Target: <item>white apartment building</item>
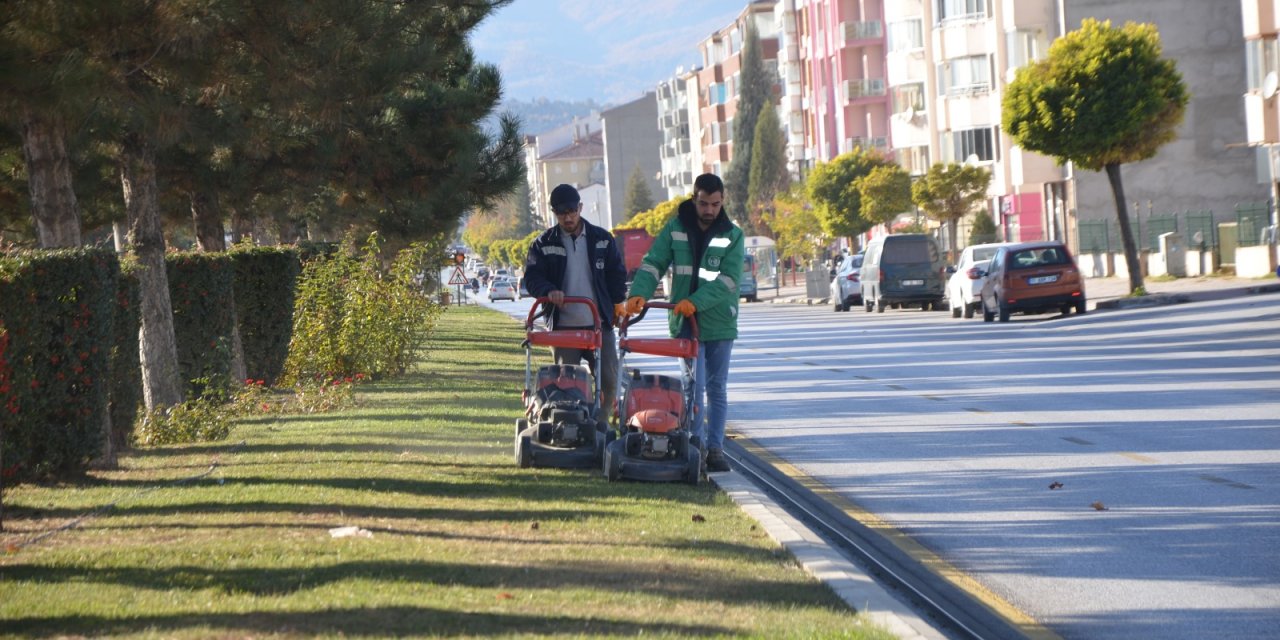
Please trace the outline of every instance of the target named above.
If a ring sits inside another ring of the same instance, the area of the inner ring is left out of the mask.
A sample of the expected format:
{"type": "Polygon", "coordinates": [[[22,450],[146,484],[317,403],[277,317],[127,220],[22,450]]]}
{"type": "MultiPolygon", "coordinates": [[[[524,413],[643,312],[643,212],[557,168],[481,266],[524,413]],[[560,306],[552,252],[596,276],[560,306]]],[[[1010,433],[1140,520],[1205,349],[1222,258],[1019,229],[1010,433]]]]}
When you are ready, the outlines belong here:
{"type": "Polygon", "coordinates": [[[674,76],[657,85],[658,120],[657,125],[662,137],[660,156],[660,181],[666,201],[692,193],[694,179],[702,172],[701,146],[692,144],[692,133],[700,130],[699,114],[696,103],[698,91],[696,70],[687,71],[678,67],[674,76]]]}

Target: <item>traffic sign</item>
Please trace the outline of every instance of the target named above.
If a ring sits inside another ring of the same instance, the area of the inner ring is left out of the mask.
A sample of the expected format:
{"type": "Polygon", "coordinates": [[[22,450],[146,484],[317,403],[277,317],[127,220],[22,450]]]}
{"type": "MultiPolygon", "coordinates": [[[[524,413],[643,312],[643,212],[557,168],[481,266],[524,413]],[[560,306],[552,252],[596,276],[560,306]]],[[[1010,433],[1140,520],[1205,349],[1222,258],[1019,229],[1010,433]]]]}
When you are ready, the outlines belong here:
{"type": "Polygon", "coordinates": [[[452,275],[448,283],[450,285],[463,285],[468,284],[468,282],[461,267],[455,267],[452,275]]]}

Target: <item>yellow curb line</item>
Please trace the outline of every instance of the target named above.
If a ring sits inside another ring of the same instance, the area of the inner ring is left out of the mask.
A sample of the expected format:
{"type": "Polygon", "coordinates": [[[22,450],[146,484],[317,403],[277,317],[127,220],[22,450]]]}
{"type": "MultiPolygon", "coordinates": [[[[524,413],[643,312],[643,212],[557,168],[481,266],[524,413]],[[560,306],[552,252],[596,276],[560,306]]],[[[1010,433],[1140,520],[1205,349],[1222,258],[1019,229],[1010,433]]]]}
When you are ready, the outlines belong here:
{"type": "Polygon", "coordinates": [[[853,519],[883,536],[901,550],[953,585],[972,596],[981,604],[1016,627],[1028,638],[1036,640],[1062,640],[1061,637],[1018,608],[945,561],[939,556],[897,529],[890,523],[850,501],[825,484],[775,455],[745,436],[735,433],[733,440],[754,455],[777,469],[853,519]]]}

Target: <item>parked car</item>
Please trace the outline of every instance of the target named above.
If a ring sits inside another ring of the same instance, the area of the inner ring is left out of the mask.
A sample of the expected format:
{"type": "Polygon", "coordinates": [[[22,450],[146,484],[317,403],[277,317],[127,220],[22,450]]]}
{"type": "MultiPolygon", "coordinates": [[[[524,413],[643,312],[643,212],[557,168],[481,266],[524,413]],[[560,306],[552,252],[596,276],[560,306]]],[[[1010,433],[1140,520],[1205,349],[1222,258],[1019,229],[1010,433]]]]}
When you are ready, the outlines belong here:
{"type": "Polygon", "coordinates": [[[896,307],[919,304],[922,310],[942,309],[945,285],[945,264],[933,238],[924,234],[895,234],[875,238],[867,245],[860,275],[861,294],[865,310],[883,312],[887,306],[896,307]]]}
{"type": "Polygon", "coordinates": [[[505,300],[516,301],[515,286],[511,280],[495,278],[490,282],[488,290],[488,299],[492,302],[498,300],[505,300]]]}
{"type": "Polygon", "coordinates": [[[968,246],[964,249],[956,265],[946,270],[951,274],[946,288],[949,307],[953,318],[972,318],[981,304],[981,291],[986,279],[981,273],[986,271],[990,261],[999,248],[1011,243],[991,243],[968,246]]]}
{"type": "Polygon", "coordinates": [[[1077,314],[1086,313],[1087,305],[1083,279],[1072,256],[1060,241],[1043,241],[1016,244],[1000,247],[983,274],[987,279],[981,293],[984,321],[991,322],[998,316],[1001,322],[1007,322],[1012,312],[1039,313],[1055,308],[1065,315],[1074,308],[1077,314]]]}
{"type": "Polygon", "coordinates": [[[853,255],[844,256],[840,264],[833,272],[833,278],[830,284],[830,297],[836,312],[848,311],[853,305],[863,305],[861,285],[859,278],[864,257],[863,252],[853,255]]]}

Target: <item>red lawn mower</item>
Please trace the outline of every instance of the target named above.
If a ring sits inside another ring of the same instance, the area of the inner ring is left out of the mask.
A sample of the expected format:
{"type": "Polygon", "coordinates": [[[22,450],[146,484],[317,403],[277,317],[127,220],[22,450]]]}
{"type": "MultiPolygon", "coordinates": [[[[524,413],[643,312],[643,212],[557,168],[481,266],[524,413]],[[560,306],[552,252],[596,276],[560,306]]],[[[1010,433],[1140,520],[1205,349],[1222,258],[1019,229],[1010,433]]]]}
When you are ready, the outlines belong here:
{"type": "Polygon", "coordinates": [[[515,461],[520,467],[599,468],[605,448],[614,438],[614,431],[600,420],[601,394],[598,381],[586,366],[551,364],[539,367],[535,376],[532,363],[533,346],[582,349],[591,351],[595,371],[599,371],[602,339],[600,316],[593,300],[582,297],[565,297],[564,304],[583,304],[590,308],[593,319],[593,329],[534,329],[538,309],[550,300],[540,296],[532,304],[525,324],[526,339],[523,343],[526,353],[525,382],[522,397],[526,416],[515,421],[515,461]]]}
{"type": "Polygon", "coordinates": [[[619,411],[620,432],[616,440],[606,444],[603,459],[604,472],[609,481],[624,479],[665,482],[682,481],[697,485],[703,477],[705,466],[698,437],[692,434],[691,427],[695,410],[696,366],[691,368],[687,387],[680,377],[643,373],[625,368],[625,355],[633,352],[674,358],[697,359],[699,345],[696,319],[689,318],[691,338],[634,338],[626,336],[628,327],[640,321],[649,309],[674,309],[674,304],[663,302],[647,302],[641,313],[620,326],[618,342],[619,396],[622,400],[619,411]]]}

